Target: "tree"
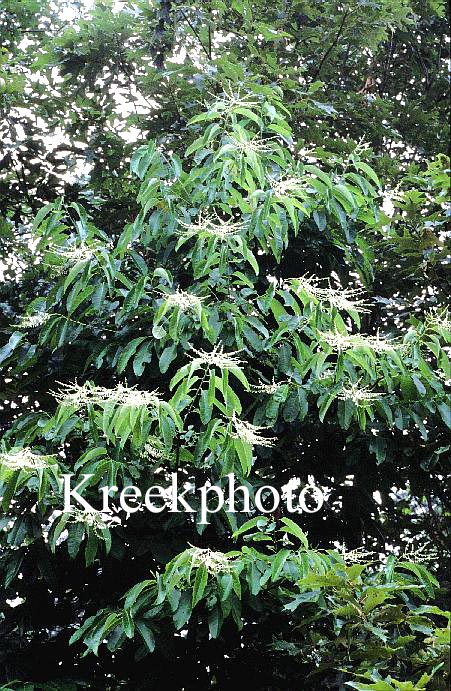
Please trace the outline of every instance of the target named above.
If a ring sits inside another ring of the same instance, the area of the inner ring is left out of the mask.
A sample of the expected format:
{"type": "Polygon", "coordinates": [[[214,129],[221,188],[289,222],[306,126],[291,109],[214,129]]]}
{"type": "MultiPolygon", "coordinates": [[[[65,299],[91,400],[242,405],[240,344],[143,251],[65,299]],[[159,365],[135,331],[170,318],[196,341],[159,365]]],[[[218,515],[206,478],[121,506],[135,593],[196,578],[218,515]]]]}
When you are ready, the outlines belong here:
{"type": "MultiPolygon", "coordinates": [[[[238,92],[229,87],[187,125],[190,144],[182,158],[163,141],[141,145],[131,159],[131,173],[140,179],[136,217],[118,233],[105,232],[79,203],[58,200],[40,208],[32,228],[40,262],[30,269],[26,284],[37,296],[7,328],[8,339],[0,353],[6,377],[6,395],[16,404],[3,439],[1,470],[5,533],[1,564],[6,600],[20,599],[3,613],[5,681],[35,682],[36,687],[149,688],[164,682],[167,688],[231,688],[246,679],[250,688],[445,688],[446,632],[437,579],[423,563],[427,550],[409,492],[385,498],[378,516],[372,495],[417,480],[418,486],[434,464],[432,483],[443,471],[445,429],[451,425],[445,383],[450,371],[445,348],[451,335],[448,313],[440,308],[411,321],[407,332],[368,294],[378,257],[389,272],[397,235],[388,231],[378,207],[382,187],[364,146],[356,146],[347,156],[322,150],[298,154],[281,89],[251,80],[238,92]],[[74,485],[87,476],[82,496],[99,509],[99,487],[169,485],[174,470],[198,488],[208,481],[224,487],[231,472],[254,494],[263,485],[283,486],[291,476],[331,489],[324,512],[288,516],[282,507],[262,515],[213,511],[203,523],[196,497],[190,499],[197,512],[132,512],[118,525],[102,511],[62,513],[61,473],[72,474],[74,485]],[[420,541],[407,544],[394,531],[400,511],[409,533],[419,532],[420,541]],[[79,657],[84,646],[91,656],[79,657]]],[[[429,223],[441,223],[442,179],[438,165],[410,183],[435,186],[437,197],[430,200],[429,223]]],[[[439,523],[428,534],[441,549],[440,493],[428,497],[439,523]]],[[[406,193],[402,203],[420,204],[424,197],[406,193]]],[[[409,277],[418,260],[405,251],[409,277]]],[[[304,95],[307,110],[315,107],[312,91],[304,95]]],[[[418,211],[409,215],[413,238],[418,211]]]]}
{"type": "Polygon", "coordinates": [[[1,471],[2,521],[2,679],[8,688],[152,688],[160,682],[169,688],[254,688],[446,688],[446,637],[444,607],[447,489],[449,344],[446,207],[449,190],[449,161],[445,156],[446,75],[445,18],[441,3],[309,2],[301,5],[232,3],[130,5],[118,10],[103,2],[71,19],[46,3],[9,1],[1,15],[5,60],[0,77],[4,151],[0,183],[4,268],[1,364],[3,370],[1,471]],[[173,470],[200,488],[207,480],[225,488],[229,471],[254,494],[264,484],[281,488],[292,476],[327,489],[327,502],[318,513],[291,515],[282,507],[268,515],[212,513],[206,526],[190,514],[134,512],[119,525],[103,514],[61,514],[61,472],[73,473],[72,484],[93,473],[82,495],[100,509],[99,486],[169,484],[173,470]]]}

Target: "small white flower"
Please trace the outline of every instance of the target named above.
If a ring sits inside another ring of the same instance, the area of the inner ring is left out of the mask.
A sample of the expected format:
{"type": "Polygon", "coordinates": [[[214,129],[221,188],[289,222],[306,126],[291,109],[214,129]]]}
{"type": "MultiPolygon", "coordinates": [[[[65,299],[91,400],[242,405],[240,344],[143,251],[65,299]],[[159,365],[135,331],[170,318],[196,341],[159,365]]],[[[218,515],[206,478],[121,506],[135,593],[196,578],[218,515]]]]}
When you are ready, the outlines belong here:
{"type": "Polygon", "coordinates": [[[448,308],[432,308],[426,316],[425,322],[427,326],[431,325],[440,330],[449,331],[451,332],[451,316],[448,308]]]}
{"type": "Polygon", "coordinates": [[[393,340],[387,340],[383,338],[378,334],[375,336],[367,336],[360,334],[342,334],[338,332],[320,332],[320,339],[323,340],[335,350],[340,352],[356,348],[361,348],[365,347],[377,352],[389,352],[402,346],[393,340]]]}
{"type": "Polygon", "coordinates": [[[87,245],[83,244],[77,246],[74,245],[65,247],[61,246],[50,248],[50,251],[63,259],[68,264],[72,264],[74,265],[82,261],[88,261],[95,257],[95,251],[100,248],[97,245],[88,247],[87,245]]]}
{"type": "Polygon", "coordinates": [[[170,307],[178,307],[182,312],[186,312],[190,310],[198,310],[202,302],[204,299],[185,291],[177,289],[175,293],[169,294],[163,294],[167,305],[170,307]]]}
{"type": "Polygon", "coordinates": [[[232,419],[232,423],[234,431],[231,436],[253,446],[255,445],[267,447],[271,447],[275,445],[276,437],[265,437],[260,434],[262,431],[266,431],[268,428],[257,426],[245,421],[240,420],[234,415],[232,419]]]}
{"type": "Polygon", "coordinates": [[[321,282],[328,280],[306,275],[299,278],[291,279],[290,282],[295,289],[296,293],[302,291],[308,294],[312,298],[321,302],[326,302],[340,310],[350,311],[354,311],[362,313],[369,313],[368,304],[362,297],[364,291],[359,288],[349,288],[341,287],[337,289],[332,287],[329,279],[327,283],[327,287],[321,286],[321,282]]]}
{"type": "Polygon", "coordinates": [[[33,329],[38,328],[44,325],[53,315],[45,312],[36,312],[38,313],[22,316],[22,317],[17,325],[17,328],[22,330],[33,329]]]}
{"type": "Polygon", "coordinates": [[[237,357],[238,351],[228,353],[224,353],[222,344],[214,347],[212,351],[208,352],[201,350],[192,349],[196,356],[197,357],[191,356],[193,364],[197,367],[205,366],[210,367],[214,366],[221,369],[232,370],[241,365],[242,361],[237,357]]]}
{"type": "Polygon", "coordinates": [[[231,570],[233,563],[226,554],[216,551],[195,547],[191,549],[191,562],[194,567],[206,566],[205,567],[210,574],[215,575],[219,573],[229,572],[231,570]]]}
{"type": "Polygon", "coordinates": [[[103,530],[119,525],[122,522],[118,516],[113,516],[108,513],[95,510],[83,510],[75,508],[71,509],[68,523],[82,523],[87,527],[92,529],[97,536],[100,536],[103,530]]]}
{"type": "Polygon", "coordinates": [[[179,220],[178,223],[185,229],[181,234],[187,237],[201,234],[223,241],[233,237],[239,236],[246,226],[244,223],[240,222],[221,219],[215,212],[212,214],[207,214],[200,212],[196,223],[189,223],[179,220]]]}
{"type": "Polygon", "coordinates": [[[47,468],[56,462],[56,456],[52,455],[39,455],[33,452],[31,448],[25,446],[25,448],[0,454],[0,464],[11,470],[24,470],[30,472],[47,468]]]}
{"type": "Polygon", "coordinates": [[[285,179],[277,180],[271,177],[267,178],[271,188],[276,196],[283,196],[287,194],[287,192],[295,191],[305,186],[304,181],[298,177],[293,176],[285,179]]]}
{"type": "Polygon", "coordinates": [[[60,384],[60,389],[53,393],[59,404],[68,404],[77,407],[83,407],[89,404],[101,405],[105,403],[113,403],[124,406],[158,408],[161,402],[156,391],[148,392],[139,390],[134,387],[129,387],[120,383],[113,389],[94,385],[88,382],[82,385],[75,383],[60,384]]]}
{"type": "Polygon", "coordinates": [[[355,383],[350,383],[349,386],[343,386],[343,387],[337,396],[338,399],[352,401],[357,407],[363,407],[373,401],[378,400],[383,396],[383,394],[371,391],[368,387],[362,386],[359,381],[355,383]]]}

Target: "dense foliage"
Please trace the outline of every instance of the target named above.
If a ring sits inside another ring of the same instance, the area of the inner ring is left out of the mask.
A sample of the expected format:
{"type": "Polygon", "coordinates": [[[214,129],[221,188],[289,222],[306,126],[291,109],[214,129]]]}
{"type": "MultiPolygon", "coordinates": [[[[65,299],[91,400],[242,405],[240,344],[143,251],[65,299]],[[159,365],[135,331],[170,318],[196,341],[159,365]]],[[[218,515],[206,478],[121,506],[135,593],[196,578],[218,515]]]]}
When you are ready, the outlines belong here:
{"type": "Polygon", "coordinates": [[[2,372],[0,495],[2,499],[0,656],[4,689],[207,689],[312,689],[447,689],[449,638],[446,585],[449,431],[451,424],[449,398],[451,321],[447,307],[449,159],[445,156],[447,91],[445,18],[442,3],[371,2],[231,3],[97,3],[91,12],[70,4],[7,0],[1,11],[0,107],[3,111],[0,233],[3,265],[0,365],[2,372]],[[267,513],[214,511],[203,522],[198,497],[189,498],[194,512],[63,513],[62,473],[73,473],[73,486],[87,475],[82,497],[101,510],[99,489],[106,486],[169,486],[173,472],[196,489],[208,482],[226,488],[230,472],[253,495],[266,484],[280,489],[296,477],[299,487],[319,486],[327,498],[320,512],[288,513],[283,505],[267,513]]]}

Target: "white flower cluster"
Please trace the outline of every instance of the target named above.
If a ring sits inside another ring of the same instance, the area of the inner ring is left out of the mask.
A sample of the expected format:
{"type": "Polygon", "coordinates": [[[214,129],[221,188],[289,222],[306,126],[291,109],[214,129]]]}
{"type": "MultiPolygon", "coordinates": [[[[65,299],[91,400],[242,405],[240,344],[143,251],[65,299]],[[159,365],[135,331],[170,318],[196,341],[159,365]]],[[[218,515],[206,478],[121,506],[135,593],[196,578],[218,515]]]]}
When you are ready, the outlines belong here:
{"type": "Polygon", "coordinates": [[[304,181],[298,177],[293,176],[285,179],[277,180],[271,177],[267,178],[271,188],[276,196],[283,196],[287,194],[287,192],[294,191],[304,186],[304,181]]]}
{"type": "Polygon", "coordinates": [[[346,564],[351,564],[364,563],[368,561],[374,554],[374,552],[368,551],[363,547],[357,548],[349,551],[343,546],[341,553],[341,555],[346,564]]]}
{"type": "Polygon", "coordinates": [[[438,329],[451,332],[451,316],[448,308],[432,308],[426,316],[426,324],[431,325],[438,329]]]}
{"type": "Polygon", "coordinates": [[[173,458],[173,454],[165,450],[162,446],[158,439],[150,438],[145,444],[142,450],[140,455],[142,459],[157,461],[158,460],[169,460],[173,458]]]}
{"type": "Polygon", "coordinates": [[[68,523],[83,523],[87,528],[91,528],[97,536],[100,536],[103,530],[119,525],[122,522],[118,516],[113,516],[108,513],[95,510],[84,510],[73,508],[70,512],[68,523]]]}
{"type": "Polygon", "coordinates": [[[164,451],[161,449],[155,446],[151,443],[146,443],[143,448],[140,454],[141,458],[158,460],[164,458],[164,451]]]}
{"type": "Polygon", "coordinates": [[[446,386],[450,386],[451,384],[451,376],[447,373],[440,371],[436,371],[436,376],[444,382],[446,386]]]}
{"type": "Polygon", "coordinates": [[[214,347],[211,352],[205,352],[207,351],[192,349],[196,356],[190,356],[196,367],[203,366],[209,367],[214,366],[224,370],[233,369],[240,366],[243,362],[237,357],[238,351],[231,352],[225,354],[222,344],[214,347]]]}
{"type": "Polygon", "coordinates": [[[190,310],[195,310],[199,308],[204,298],[202,298],[185,291],[177,289],[175,293],[169,294],[163,294],[167,305],[170,307],[178,307],[182,312],[186,312],[190,310]]]}
{"type": "Polygon", "coordinates": [[[431,543],[427,543],[417,546],[413,544],[407,545],[402,553],[401,557],[405,560],[416,563],[428,563],[434,561],[438,558],[438,553],[436,547],[427,547],[431,543]]]}
{"type": "Polygon", "coordinates": [[[364,291],[359,288],[349,288],[341,287],[337,289],[331,287],[330,280],[317,278],[319,277],[305,275],[299,278],[291,279],[291,283],[297,292],[302,291],[306,293],[313,298],[321,302],[327,302],[338,309],[347,311],[351,310],[362,313],[369,313],[368,304],[362,297],[364,291]],[[322,281],[327,281],[327,287],[321,286],[322,281]]]}
{"type": "Polygon", "coordinates": [[[54,254],[64,259],[65,263],[73,265],[83,261],[88,261],[95,257],[95,250],[99,248],[96,246],[88,247],[86,244],[82,244],[78,246],[73,245],[65,247],[61,246],[50,248],[50,251],[54,254]]]}
{"type": "Polygon", "coordinates": [[[53,393],[58,403],[73,405],[78,408],[91,404],[101,405],[105,403],[114,403],[118,405],[138,407],[143,406],[151,408],[158,408],[161,402],[156,391],[149,392],[136,389],[136,387],[129,387],[120,383],[113,389],[97,386],[88,382],[82,385],[75,383],[60,384],[60,389],[53,393]]]}
{"type": "Polygon", "coordinates": [[[233,562],[222,552],[195,547],[191,549],[191,562],[193,567],[205,566],[209,574],[215,575],[219,573],[230,572],[233,562]]]}
{"type": "Polygon", "coordinates": [[[259,155],[266,153],[271,153],[274,149],[272,144],[276,137],[271,137],[264,139],[258,137],[248,140],[241,138],[230,136],[230,142],[235,150],[244,155],[255,154],[259,155]]]}
{"type": "Polygon", "coordinates": [[[256,426],[248,422],[240,420],[234,415],[232,421],[234,432],[232,433],[232,437],[240,440],[247,444],[268,447],[274,446],[276,439],[275,437],[265,437],[260,434],[260,432],[268,429],[268,428],[256,426]]]}
{"type": "Polygon", "coordinates": [[[16,327],[21,330],[33,329],[38,328],[44,325],[53,315],[45,312],[37,312],[34,314],[26,315],[22,316],[22,317],[16,327]]]}
{"type": "Polygon", "coordinates": [[[272,383],[261,383],[257,385],[250,385],[250,391],[254,393],[258,393],[273,394],[277,392],[281,388],[285,382],[276,383],[273,379],[272,383]]]}
{"type": "MultiPolygon", "coordinates": [[[[224,95],[221,96],[220,100],[215,102],[215,110],[221,111],[225,114],[230,115],[237,108],[250,108],[258,106],[260,102],[253,100],[251,94],[240,94],[240,88],[235,93],[230,86],[228,91],[226,86],[224,89],[224,95]]],[[[213,98],[217,99],[217,95],[211,94],[213,98]]]]}
{"type": "Polygon", "coordinates": [[[322,651],[318,648],[311,648],[313,649],[309,652],[304,653],[304,658],[309,661],[314,663],[317,668],[320,664],[322,660],[322,651]]]}
{"type": "Polygon", "coordinates": [[[52,455],[39,455],[34,453],[31,448],[26,447],[18,450],[2,453],[0,455],[0,465],[4,466],[10,470],[23,470],[31,472],[47,468],[56,462],[56,456],[52,455]]]}
{"type": "Polygon", "coordinates": [[[375,400],[379,400],[383,395],[383,394],[371,391],[368,387],[363,386],[358,382],[350,383],[349,386],[343,386],[337,397],[339,399],[352,401],[357,407],[362,407],[375,400]]]}
{"type": "Polygon", "coordinates": [[[323,340],[335,350],[339,351],[344,351],[356,348],[368,348],[376,352],[388,352],[400,347],[400,344],[392,340],[387,340],[383,338],[378,334],[375,336],[367,336],[360,334],[342,334],[338,332],[321,332],[319,337],[323,340]]]}
{"type": "Polygon", "coordinates": [[[205,214],[200,211],[197,222],[193,223],[186,223],[180,220],[177,222],[186,230],[181,234],[187,237],[191,237],[195,235],[202,234],[224,241],[231,237],[239,235],[246,227],[244,223],[235,221],[224,220],[219,217],[215,211],[213,214],[205,214]]]}

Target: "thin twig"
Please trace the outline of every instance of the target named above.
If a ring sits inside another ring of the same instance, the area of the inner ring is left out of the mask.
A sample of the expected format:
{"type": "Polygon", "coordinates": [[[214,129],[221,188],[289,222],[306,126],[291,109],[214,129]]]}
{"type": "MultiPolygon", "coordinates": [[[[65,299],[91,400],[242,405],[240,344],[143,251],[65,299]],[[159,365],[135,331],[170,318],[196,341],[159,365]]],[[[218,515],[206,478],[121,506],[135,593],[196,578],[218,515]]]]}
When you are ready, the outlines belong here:
{"type": "Polygon", "coordinates": [[[198,41],[202,49],[205,53],[209,59],[211,59],[211,55],[208,50],[204,45],[197,31],[191,22],[189,18],[185,13],[183,9],[180,9],[181,12],[198,41]]]}

